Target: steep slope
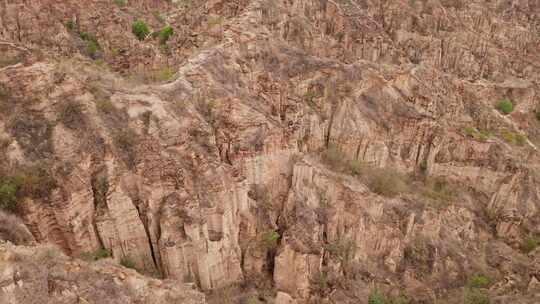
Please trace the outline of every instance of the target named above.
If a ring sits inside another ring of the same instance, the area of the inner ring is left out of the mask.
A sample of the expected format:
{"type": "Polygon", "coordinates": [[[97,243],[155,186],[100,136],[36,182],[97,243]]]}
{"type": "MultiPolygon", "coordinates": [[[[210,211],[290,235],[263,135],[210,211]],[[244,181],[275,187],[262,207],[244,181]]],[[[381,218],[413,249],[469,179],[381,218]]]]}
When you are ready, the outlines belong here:
{"type": "Polygon", "coordinates": [[[170,281],[161,281],[142,276],[133,270],[129,270],[104,260],[93,264],[73,260],[61,254],[56,248],[43,246],[33,247],[15,246],[1,243],[0,248],[0,283],[0,303],[4,304],[21,303],[175,303],[198,304],[206,303],[203,294],[195,290],[193,286],[183,285],[170,281]]]}
{"type": "Polygon", "coordinates": [[[45,1],[1,3],[0,45],[5,55],[0,72],[0,129],[2,181],[16,181],[17,202],[14,208],[39,243],[54,243],[72,257],[106,248],[117,261],[129,259],[143,273],[191,283],[208,292],[210,301],[225,301],[222,290],[236,285],[238,296],[253,287],[258,291],[258,301],[362,303],[377,292],[396,301],[407,298],[413,303],[476,303],[490,297],[494,303],[537,303],[540,290],[539,208],[540,204],[538,144],[540,140],[540,124],[537,120],[540,58],[540,8],[536,1],[254,1],[182,2],[130,1],[121,5],[101,1],[49,3],[45,1]],[[169,23],[176,33],[164,46],[152,35],[140,42],[129,32],[132,20],[145,18],[154,31],[169,23]],[[510,100],[514,109],[506,115],[496,108],[502,99],[510,100]],[[96,52],[89,48],[89,33],[100,44],[96,52]]]}

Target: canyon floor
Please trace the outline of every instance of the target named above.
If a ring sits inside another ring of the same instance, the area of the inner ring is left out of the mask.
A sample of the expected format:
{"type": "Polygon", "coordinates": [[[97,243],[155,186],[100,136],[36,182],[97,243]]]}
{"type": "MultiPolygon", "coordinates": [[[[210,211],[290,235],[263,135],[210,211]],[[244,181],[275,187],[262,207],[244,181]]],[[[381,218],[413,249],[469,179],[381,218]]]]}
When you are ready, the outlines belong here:
{"type": "Polygon", "coordinates": [[[540,1],[534,0],[87,0],[0,0],[0,304],[60,303],[205,304],[342,304],[529,304],[540,303],[540,1]]]}

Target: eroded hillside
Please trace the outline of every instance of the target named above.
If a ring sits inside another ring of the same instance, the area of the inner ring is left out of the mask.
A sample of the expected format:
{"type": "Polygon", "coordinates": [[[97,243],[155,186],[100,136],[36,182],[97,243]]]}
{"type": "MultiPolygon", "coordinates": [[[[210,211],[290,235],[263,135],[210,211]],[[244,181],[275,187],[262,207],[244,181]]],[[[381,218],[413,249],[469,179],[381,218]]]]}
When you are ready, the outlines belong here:
{"type": "Polygon", "coordinates": [[[0,303],[37,303],[26,296],[29,282],[70,281],[81,287],[65,289],[61,283],[48,284],[49,303],[117,303],[120,293],[128,303],[153,303],[154,293],[181,304],[204,301],[195,290],[191,297],[171,299],[193,285],[205,293],[208,303],[406,303],[538,303],[540,291],[540,174],[538,148],[540,141],[540,6],[537,1],[307,0],[117,1],[8,1],[0,3],[0,195],[3,211],[16,214],[24,223],[15,232],[0,228],[0,236],[16,244],[0,247],[0,303]],[[69,258],[59,254],[45,260],[64,272],[78,264],[86,275],[56,278],[54,271],[18,277],[13,269],[30,266],[29,258],[1,258],[2,252],[18,252],[17,256],[44,251],[37,243],[57,245],[69,258]],[[90,291],[123,274],[144,283],[117,284],[104,296],[94,297],[90,291]],[[145,278],[108,261],[80,262],[78,257],[92,260],[104,257],[138,270],[145,278]],[[131,26],[139,19],[148,26],[147,36],[136,37],[131,26]],[[164,38],[168,25],[174,34],[164,38]],[[87,273],[106,271],[105,277],[87,273]]]}

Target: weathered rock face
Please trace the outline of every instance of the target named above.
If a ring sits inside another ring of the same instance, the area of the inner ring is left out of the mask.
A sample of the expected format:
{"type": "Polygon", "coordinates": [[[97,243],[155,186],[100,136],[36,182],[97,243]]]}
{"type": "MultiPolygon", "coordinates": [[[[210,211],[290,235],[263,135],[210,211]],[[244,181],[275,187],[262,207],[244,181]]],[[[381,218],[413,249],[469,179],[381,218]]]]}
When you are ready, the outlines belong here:
{"type": "Polygon", "coordinates": [[[63,255],[57,248],[42,246],[32,247],[16,246],[4,243],[0,245],[0,278],[2,283],[0,287],[0,304],[37,303],[172,303],[201,304],[206,303],[204,295],[196,290],[193,284],[181,284],[171,281],[162,281],[145,277],[131,270],[120,267],[109,261],[102,261],[90,264],[85,262],[73,260],[63,255]]]}
{"type": "Polygon", "coordinates": [[[122,6],[102,1],[50,3],[46,1],[16,1],[0,3],[0,49],[7,55],[0,63],[0,152],[0,177],[11,176],[22,170],[31,186],[23,185],[17,211],[38,243],[53,243],[73,257],[102,248],[108,250],[116,261],[129,260],[143,273],[157,274],[179,282],[193,282],[206,292],[241,283],[259,288],[261,298],[274,296],[277,303],[304,303],[327,299],[338,303],[362,303],[375,288],[393,298],[403,294],[418,304],[466,298],[469,278],[480,273],[491,278],[487,292],[494,302],[538,303],[539,250],[524,249],[523,243],[535,244],[540,233],[539,157],[540,125],[535,116],[539,100],[540,7],[533,1],[268,1],[203,1],[199,3],[133,0],[122,6]],[[134,18],[146,19],[153,31],[169,23],[176,33],[163,47],[152,35],[140,42],[129,31],[134,18]],[[174,76],[160,77],[146,74],[136,67],[145,64],[147,70],[174,69],[174,76]],[[494,108],[500,99],[512,100],[513,113],[504,116],[494,108]],[[85,32],[94,35],[99,43],[98,52],[89,52],[85,32]]]}

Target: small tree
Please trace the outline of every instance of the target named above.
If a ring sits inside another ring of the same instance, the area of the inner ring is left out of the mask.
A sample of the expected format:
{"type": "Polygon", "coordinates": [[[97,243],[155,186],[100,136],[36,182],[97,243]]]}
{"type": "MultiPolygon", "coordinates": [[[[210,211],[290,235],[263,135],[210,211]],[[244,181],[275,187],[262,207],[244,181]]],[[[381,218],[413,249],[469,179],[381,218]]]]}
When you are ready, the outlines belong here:
{"type": "Polygon", "coordinates": [[[506,100],[502,100],[497,103],[496,108],[502,113],[506,115],[507,114],[511,113],[513,110],[513,105],[510,101],[506,100]]]}
{"type": "Polygon", "coordinates": [[[141,41],[145,39],[146,37],[150,32],[148,27],[144,21],[140,20],[137,20],[133,22],[132,27],[132,33],[141,41]]]}
{"type": "Polygon", "coordinates": [[[165,45],[168,40],[173,33],[173,31],[172,27],[168,26],[166,26],[162,28],[159,33],[159,40],[161,45],[165,45]]]}

